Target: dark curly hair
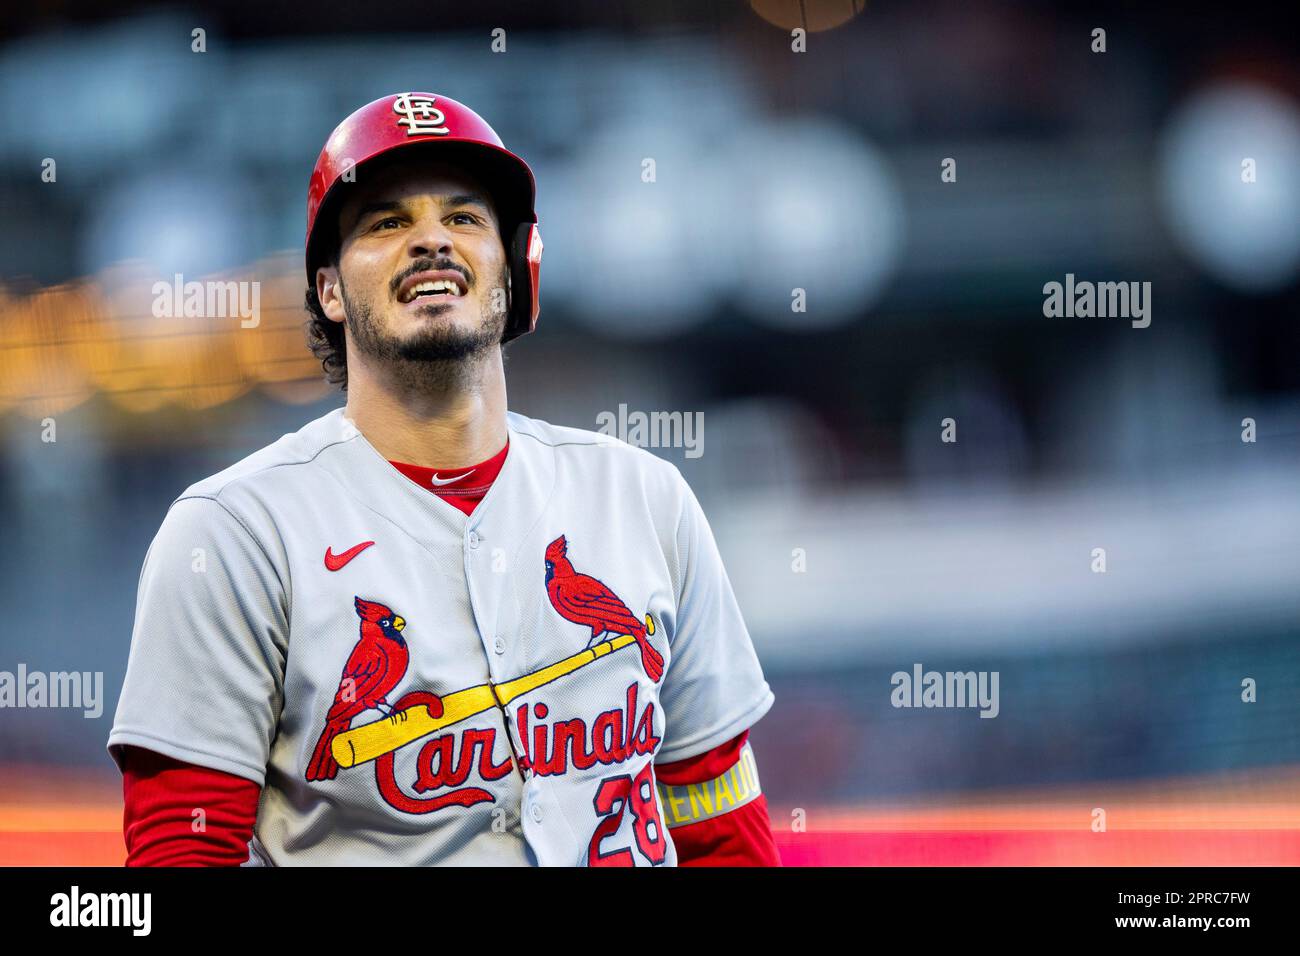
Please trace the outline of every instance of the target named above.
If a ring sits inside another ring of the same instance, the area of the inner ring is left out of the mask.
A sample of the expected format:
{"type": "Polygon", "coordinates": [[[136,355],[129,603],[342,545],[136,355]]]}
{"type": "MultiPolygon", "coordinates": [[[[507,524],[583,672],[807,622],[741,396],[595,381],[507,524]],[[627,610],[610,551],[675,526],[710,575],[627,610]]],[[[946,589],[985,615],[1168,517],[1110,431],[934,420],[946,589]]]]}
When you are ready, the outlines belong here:
{"type": "Polygon", "coordinates": [[[325,315],[314,285],[308,285],[305,296],[305,307],[310,317],[306,326],[307,340],[312,353],[320,361],[328,382],[346,391],[348,378],[344,328],[343,324],[332,321],[325,315]]]}

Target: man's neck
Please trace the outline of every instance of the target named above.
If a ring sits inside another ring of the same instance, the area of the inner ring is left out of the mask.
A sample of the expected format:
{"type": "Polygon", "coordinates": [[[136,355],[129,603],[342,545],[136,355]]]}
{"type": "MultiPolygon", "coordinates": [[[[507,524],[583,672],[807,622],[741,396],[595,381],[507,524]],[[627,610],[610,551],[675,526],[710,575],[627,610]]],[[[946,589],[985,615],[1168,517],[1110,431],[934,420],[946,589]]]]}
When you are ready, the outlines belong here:
{"type": "Polygon", "coordinates": [[[481,463],[499,452],[507,442],[505,379],[499,349],[477,369],[468,388],[463,381],[448,391],[400,388],[379,372],[349,363],[348,399],[345,414],[368,441],[388,460],[433,468],[454,468],[481,463]]]}

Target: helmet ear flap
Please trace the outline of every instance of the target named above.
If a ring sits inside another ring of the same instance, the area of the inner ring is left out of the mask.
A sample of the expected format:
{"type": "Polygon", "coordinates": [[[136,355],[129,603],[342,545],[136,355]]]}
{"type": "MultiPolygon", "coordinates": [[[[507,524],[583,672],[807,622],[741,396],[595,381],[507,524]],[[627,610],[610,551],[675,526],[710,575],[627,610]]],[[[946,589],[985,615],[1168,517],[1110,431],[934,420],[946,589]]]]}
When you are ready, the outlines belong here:
{"type": "Polygon", "coordinates": [[[525,222],[517,225],[508,250],[510,293],[510,302],[505,331],[502,338],[504,343],[535,330],[540,309],[539,298],[540,267],[543,245],[536,222],[525,222]]]}

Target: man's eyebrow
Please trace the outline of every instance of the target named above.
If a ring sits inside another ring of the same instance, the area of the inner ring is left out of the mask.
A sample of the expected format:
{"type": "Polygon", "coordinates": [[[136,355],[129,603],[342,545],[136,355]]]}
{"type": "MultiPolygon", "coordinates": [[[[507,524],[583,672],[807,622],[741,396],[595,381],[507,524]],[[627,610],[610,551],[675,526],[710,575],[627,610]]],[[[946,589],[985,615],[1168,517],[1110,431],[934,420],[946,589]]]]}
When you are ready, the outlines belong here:
{"type": "Polygon", "coordinates": [[[396,200],[379,200],[365,204],[357,211],[351,222],[354,226],[372,214],[379,212],[394,211],[400,211],[401,203],[396,200]]]}
{"type": "MultiPolygon", "coordinates": [[[[390,199],[373,201],[365,204],[357,211],[353,220],[354,225],[359,223],[374,213],[383,212],[400,212],[403,204],[398,200],[390,199]]],[[[450,196],[445,199],[442,204],[449,207],[457,207],[469,205],[478,206],[487,212],[491,212],[491,207],[486,198],[478,194],[469,193],[450,196]]]]}
{"type": "Polygon", "coordinates": [[[449,197],[445,200],[444,205],[455,207],[467,205],[475,205],[480,207],[486,211],[490,211],[490,206],[485,198],[477,194],[462,194],[449,197]]]}

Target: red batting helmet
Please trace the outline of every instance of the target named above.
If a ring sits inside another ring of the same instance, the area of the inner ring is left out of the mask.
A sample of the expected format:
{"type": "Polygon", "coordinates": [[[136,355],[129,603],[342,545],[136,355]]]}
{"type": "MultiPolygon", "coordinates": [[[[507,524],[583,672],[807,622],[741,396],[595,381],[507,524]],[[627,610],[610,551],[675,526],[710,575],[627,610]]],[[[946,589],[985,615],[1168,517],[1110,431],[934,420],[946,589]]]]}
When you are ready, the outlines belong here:
{"type": "Polygon", "coordinates": [[[539,312],[540,263],[543,249],[535,209],[535,180],[526,162],[506,149],[495,131],[476,112],[448,97],[425,93],[410,92],[385,96],[362,107],[342,121],[331,134],[317,160],[310,180],[307,211],[306,264],[309,284],[315,285],[315,272],[337,240],[336,218],[345,176],[370,161],[401,148],[435,148],[437,158],[461,162],[487,184],[495,204],[511,278],[511,302],[503,342],[534,330],[539,312]]]}

